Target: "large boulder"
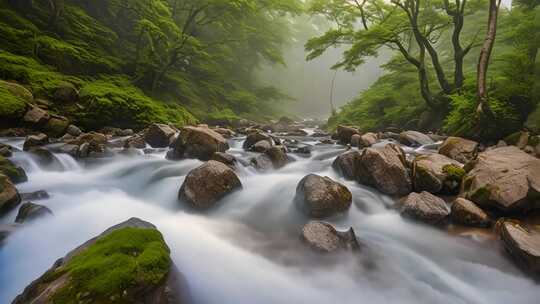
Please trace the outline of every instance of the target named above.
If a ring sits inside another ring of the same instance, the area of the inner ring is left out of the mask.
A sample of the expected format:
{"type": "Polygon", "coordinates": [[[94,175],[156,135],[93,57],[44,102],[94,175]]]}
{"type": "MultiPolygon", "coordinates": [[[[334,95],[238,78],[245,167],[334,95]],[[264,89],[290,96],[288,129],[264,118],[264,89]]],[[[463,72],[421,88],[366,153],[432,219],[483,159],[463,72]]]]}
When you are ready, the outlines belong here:
{"type": "Polygon", "coordinates": [[[360,246],[356,238],[355,231],[351,228],[344,232],[338,231],[331,225],[327,223],[318,221],[309,221],[302,229],[302,240],[312,248],[319,252],[326,253],[331,253],[341,251],[353,251],[358,250],[360,246]]]}
{"type": "Polygon", "coordinates": [[[272,147],[272,145],[271,141],[265,140],[261,140],[251,146],[250,150],[254,152],[263,153],[265,152],[272,147]]]}
{"type": "Polygon", "coordinates": [[[355,180],[357,177],[357,167],[361,154],[359,151],[348,151],[344,153],[337,156],[332,165],[333,168],[344,177],[349,180],[355,180]]]}
{"type": "Polygon", "coordinates": [[[232,169],[221,162],[210,160],[204,164],[190,171],[180,189],[179,194],[179,199],[185,202],[195,209],[205,209],[214,206],[220,199],[236,190],[243,187],[238,177],[232,169]]]}
{"type": "Polygon", "coordinates": [[[227,141],[223,136],[207,127],[203,126],[194,127],[189,126],[181,129],[180,134],[173,148],[170,158],[175,159],[180,159],[184,157],[191,158],[197,158],[203,160],[209,160],[215,152],[226,152],[229,148],[227,141]]]}
{"type": "Polygon", "coordinates": [[[412,184],[410,176],[406,166],[405,155],[402,149],[398,146],[394,144],[388,144],[381,148],[365,148],[360,154],[357,165],[356,175],[357,179],[360,183],[375,187],[380,191],[386,194],[399,196],[409,194],[412,189],[412,184]]]}
{"type": "Polygon", "coordinates": [[[467,166],[468,172],[464,178],[462,183],[461,196],[471,200],[481,207],[495,208],[504,211],[522,211],[540,207],[540,201],[538,198],[540,195],[540,159],[531,156],[514,146],[507,146],[493,149],[479,154],[476,160],[467,166]]]}
{"type": "Polygon", "coordinates": [[[439,148],[439,153],[457,161],[465,164],[473,160],[477,157],[479,146],[477,142],[458,137],[448,137],[442,144],[439,148]]]}
{"type": "Polygon", "coordinates": [[[236,168],[235,167],[238,162],[238,161],[235,156],[224,152],[216,152],[212,155],[211,160],[212,160],[220,162],[232,168],[236,168]]]}
{"type": "Polygon", "coordinates": [[[53,96],[54,100],[61,103],[74,103],[78,101],[79,97],[79,93],[78,91],[73,84],[65,82],[62,82],[56,89],[53,96]]]}
{"type": "Polygon", "coordinates": [[[414,189],[419,192],[424,191],[435,193],[443,192],[448,193],[452,193],[458,190],[462,179],[465,174],[465,171],[462,164],[441,154],[433,153],[433,154],[418,155],[413,162],[413,179],[414,189]]]}
{"type": "Polygon", "coordinates": [[[350,144],[352,136],[356,134],[360,134],[360,131],[356,128],[349,126],[338,125],[336,132],[337,141],[338,139],[341,144],[350,144]]]}
{"type": "Polygon", "coordinates": [[[416,131],[403,131],[405,132],[401,132],[399,138],[399,142],[405,145],[413,147],[416,147],[429,144],[433,144],[434,142],[429,136],[420,132],[416,131]]]}
{"type": "Polygon", "coordinates": [[[154,225],[136,218],[133,218],[108,229],[98,236],[86,242],[56,261],[50,269],[24,289],[23,293],[14,298],[13,304],[34,303],[70,303],[74,301],[78,303],[119,303],[162,304],[185,303],[181,286],[182,278],[170,258],[170,251],[161,234],[154,225]]]}
{"type": "Polygon", "coordinates": [[[443,199],[424,191],[420,193],[411,193],[405,198],[401,207],[401,215],[405,217],[417,220],[434,225],[444,223],[450,214],[450,210],[443,199]]]}
{"type": "Polygon", "coordinates": [[[20,195],[15,187],[11,182],[7,176],[0,174],[0,216],[8,212],[20,203],[21,201],[20,195]]]}
{"type": "Polygon", "coordinates": [[[26,151],[33,147],[45,145],[49,143],[49,138],[46,134],[42,133],[39,134],[27,136],[23,145],[23,150],[26,151]]]}
{"type": "Polygon", "coordinates": [[[274,169],[279,169],[283,167],[287,164],[289,160],[287,155],[285,151],[286,151],[286,148],[282,146],[273,146],[266,150],[265,153],[271,161],[274,169]]]}
{"type": "Polygon", "coordinates": [[[33,127],[38,127],[42,126],[47,123],[47,122],[50,118],[50,116],[48,112],[42,109],[37,106],[30,106],[29,110],[26,112],[23,118],[23,121],[27,124],[31,125],[33,127]]]}
{"type": "Polygon", "coordinates": [[[342,184],[334,181],[328,177],[324,177],[313,174],[309,174],[302,179],[297,185],[295,199],[296,204],[308,215],[315,218],[323,218],[347,211],[350,207],[352,202],[352,193],[342,184]]]}
{"type": "Polygon", "coordinates": [[[536,229],[528,229],[517,222],[508,220],[504,220],[499,226],[500,237],[506,249],[519,266],[520,266],[527,271],[537,276],[540,276],[540,232],[536,229]]]}
{"type": "Polygon", "coordinates": [[[356,134],[352,136],[351,141],[351,145],[355,147],[363,148],[365,147],[369,147],[373,145],[377,142],[378,138],[377,134],[369,132],[362,135],[356,134]]]}
{"type": "Polygon", "coordinates": [[[167,125],[163,124],[153,124],[149,126],[144,135],[145,140],[148,144],[154,148],[162,148],[169,147],[176,133],[174,129],[167,125]]]}
{"type": "Polygon", "coordinates": [[[51,115],[51,117],[47,122],[44,127],[44,132],[48,135],[56,138],[61,136],[65,134],[66,131],[70,124],[70,120],[65,117],[57,115],[51,115]]]}
{"type": "Polygon", "coordinates": [[[30,202],[26,202],[20,206],[15,222],[18,223],[22,223],[31,221],[41,217],[48,216],[53,214],[51,210],[45,206],[37,204],[30,202]]]}
{"type": "Polygon", "coordinates": [[[271,145],[275,144],[274,143],[270,135],[269,135],[258,130],[254,130],[254,131],[249,132],[243,144],[244,151],[245,150],[251,150],[253,146],[257,143],[261,141],[266,141],[271,145]]]}
{"type": "Polygon", "coordinates": [[[491,221],[488,215],[474,203],[466,199],[462,198],[457,198],[453,203],[451,209],[451,217],[453,222],[464,225],[468,226],[479,227],[487,227],[491,225],[491,221]]]}
{"type": "Polygon", "coordinates": [[[14,163],[2,156],[0,156],[0,174],[2,174],[6,176],[10,179],[12,183],[16,184],[25,182],[28,180],[27,176],[25,172],[22,168],[15,165],[14,163]]]}
{"type": "Polygon", "coordinates": [[[13,147],[9,145],[1,143],[0,144],[0,156],[7,157],[11,157],[13,154],[13,147]]]}

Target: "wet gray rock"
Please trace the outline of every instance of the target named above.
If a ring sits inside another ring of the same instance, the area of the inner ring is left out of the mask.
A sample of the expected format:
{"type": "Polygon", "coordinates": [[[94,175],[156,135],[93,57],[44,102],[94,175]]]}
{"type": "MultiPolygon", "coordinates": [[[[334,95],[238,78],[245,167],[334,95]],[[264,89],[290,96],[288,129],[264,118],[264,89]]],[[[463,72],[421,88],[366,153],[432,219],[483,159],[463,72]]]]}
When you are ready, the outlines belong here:
{"type": "Polygon", "coordinates": [[[413,147],[416,147],[429,144],[433,144],[434,142],[429,136],[420,132],[414,131],[403,131],[405,132],[401,132],[399,138],[399,142],[405,145],[413,147]]]}
{"type": "Polygon", "coordinates": [[[356,180],[357,176],[357,167],[361,154],[359,151],[349,151],[337,156],[337,157],[332,164],[333,168],[344,177],[349,180],[356,180]]]}
{"type": "Polygon", "coordinates": [[[17,190],[13,184],[6,175],[0,175],[0,216],[10,211],[21,202],[20,196],[17,190]]]}
{"type": "Polygon", "coordinates": [[[250,149],[250,150],[254,152],[263,153],[265,152],[272,147],[272,145],[270,141],[266,140],[261,140],[254,144],[250,149]]]}
{"type": "Polygon", "coordinates": [[[318,221],[309,221],[302,229],[302,239],[305,243],[318,252],[327,253],[332,253],[342,251],[355,251],[361,248],[357,240],[354,230],[351,228],[344,232],[338,231],[331,225],[327,223],[318,221]]]}
{"type": "Polygon", "coordinates": [[[371,186],[388,195],[405,195],[411,192],[412,188],[412,184],[410,175],[406,165],[405,155],[402,149],[398,146],[394,144],[388,144],[382,148],[367,148],[361,151],[359,158],[357,162],[356,175],[358,181],[363,184],[371,186]]]}
{"type": "Polygon", "coordinates": [[[81,130],[81,129],[74,125],[69,125],[66,131],[66,133],[72,136],[77,137],[83,133],[81,130]]]}
{"type": "Polygon", "coordinates": [[[401,207],[401,216],[421,221],[430,224],[435,225],[444,223],[450,214],[450,210],[444,200],[431,194],[431,193],[424,191],[420,193],[410,193],[405,199],[401,207]]]}
{"type": "Polygon", "coordinates": [[[31,221],[41,217],[49,216],[53,214],[51,210],[45,206],[37,204],[30,202],[26,202],[20,206],[15,222],[18,223],[23,223],[31,221]]]}
{"type": "Polygon", "coordinates": [[[49,138],[46,134],[42,133],[39,133],[41,134],[27,136],[23,145],[23,150],[27,152],[30,148],[45,145],[49,143],[49,138]]]}
{"type": "Polygon", "coordinates": [[[255,130],[250,132],[249,132],[243,144],[243,145],[244,150],[249,150],[253,147],[252,146],[261,141],[268,141],[269,145],[273,145],[273,141],[271,137],[267,134],[259,130],[255,130]]]}
{"type": "Polygon", "coordinates": [[[464,164],[469,162],[473,160],[477,157],[478,153],[479,145],[477,142],[458,137],[448,137],[442,144],[439,148],[439,153],[464,164]]]}
{"type": "Polygon", "coordinates": [[[516,263],[526,271],[536,276],[540,276],[540,232],[536,229],[530,229],[515,221],[506,220],[499,224],[500,237],[504,246],[516,263]]]}
{"type": "Polygon", "coordinates": [[[144,138],[147,143],[154,148],[162,148],[169,147],[176,132],[174,129],[167,125],[163,124],[153,124],[149,126],[144,135],[144,138]]]}
{"type": "Polygon", "coordinates": [[[232,155],[224,152],[216,152],[212,155],[211,160],[212,160],[220,162],[232,168],[234,168],[238,162],[235,156],[232,155]]]}
{"type": "Polygon", "coordinates": [[[44,190],[40,190],[36,191],[27,193],[22,193],[20,194],[21,198],[21,200],[26,201],[31,201],[42,200],[50,198],[50,195],[44,190]]]}
{"type": "Polygon", "coordinates": [[[350,207],[352,202],[352,193],[342,184],[334,181],[328,177],[324,177],[313,174],[309,174],[302,179],[297,185],[295,199],[296,204],[308,215],[315,218],[323,218],[347,211],[350,207]]]}
{"type": "Polygon", "coordinates": [[[491,221],[488,215],[474,203],[466,199],[462,198],[457,198],[453,203],[451,209],[451,217],[453,222],[456,223],[467,226],[480,227],[488,227],[491,225],[491,221]]]}
{"type": "Polygon", "coordinates": [[[214,206],[220,199],[233,192],[242,188],[242,185],[236,173],[228,166],[220,162],[210,160],[204,164],[190,171],[180,189],[179,194],[179,199],[194,208],[199,209],[205,209],[214,206]]]}
{"type": "Polygon", "coordinates": [[[483,208],[494,208],[504,212],[524,211],[540,207],[540,202],[537,197],[540,197],[540,159],[534,157],[522,151],[515,146],[508,146],[493,149],[480,153],[475,161],[467,165],[469,171],[464,178],[460,197],[464,197],[474,202],[483,208]]]}

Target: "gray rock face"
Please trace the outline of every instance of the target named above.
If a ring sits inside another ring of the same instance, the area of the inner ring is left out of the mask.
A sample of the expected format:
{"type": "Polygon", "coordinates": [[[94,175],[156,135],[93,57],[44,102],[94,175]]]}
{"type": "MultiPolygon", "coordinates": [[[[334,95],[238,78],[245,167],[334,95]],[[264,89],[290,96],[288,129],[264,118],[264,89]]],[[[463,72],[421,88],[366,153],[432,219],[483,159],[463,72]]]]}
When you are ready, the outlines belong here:
{"type": "Polygon", "coordinates": [[[488,215],[474,203],[466,199],[462,198],[457,198],[453,203],[451,209],[451,217],[453,222],[468,226],[479,227],[488,227],[491,225],[491,221],[488,215]]]}
{"type": "Polygon", "coordinates": [[[500,237],[506,249],[518,265],[528,272],[536,276],[540,275],[540,233],[538,230],[528,229],[523,226],[518,222],[506,220],[500,224],[499,230],[500,232],[500,237]]]}
{"type": "Polygon", "coordinates": [[[296,204],[308,215],[315,218],[323,218],[347,211],[350,207],[352,202],[352,194],[347,188],[347,187],[327,177],[323,177],[313,174],[309,174],[302,179],[297,185],[295,199],[296,204]]]}
{"type": "Polygon", "coordinates": [[[247,136],[245,142],[244,140],[243,146],[244,150],[249,150],[257,143],[261,141],[266,141],[271,145],[273,145],[273,141],[271,137],[267,134],[263,133],[262,131],[256,130],[255,131],[251,131],[247,136]]]}
{"type": "Polygon", "coordinates": [[[418,155],[413,162],[413,181],[415,190],[419,192],[424,191],[432,193],[438,193],[442,191],[449,193],[457,191],[465,172],[462,168],[462,164],[441,154],[433,153],[434,154],[418,155]]]}
{"type": "Polygon", "coordinates": [[[238,162],[235,156],[232,155],[224,152],[216,152],[212,155],[211,160],[212,160],[220,162],[232,168],[234,168],[238,162]]]}
{"type": "Polygon", "coordinates": [[[187,176],[179,191],[179,199],[185,202],[195,209],[205,209],[214,206],[220,199],[236,190],[241,189],[242,185],[238,177],[232,169],[226,165],[220,162],[211,160],[192,170],[187,176]]]}
{"type": "MultiPolygon", "coordinates": [[[[89,240],[56,261],[51,268],[25,288],[24,291],[13,300],[12,304],[41,303],[52,303],[52,297],[63,288],[73,286],[69,276],[69,272],[59,276],[52,275],[58,273],[75,258],[98,241],[110,235],[114,232],[123,228],[156,229],[155,225],[136,218],[132,218],[124,222],[109,228],[101,234],[96,237],[89,240]]],[[[177,304],[190,303],[190,297],[185,280],[174,264],[169,260],[169,268],[162,279],[155,283],[144,283],[143,287],[141,282],[126,282],[122,297],[127,297],[127,303],[148,304],[177,304]]],[[[81,298],[80,302],[89,303],[98,303],[93,301],[93,295],[89,292],[84,292],[76,296],[81,298]]],[[[118,252],[119,256],[126,253],[118,252]]]]}
{"type": "Polygon", "coordinates": [[[42,133],[39,133],[41,134],[27,136],[23,145],[23,150],[26,151],[33,147],[40,146],[48,144],[49,140],[49,138],[46,134],[42,133]]]}
{"type": "Polygon", "coordinates": [[[53,214],[51,210],[45,206],[36,204],[28,202],[21,205],[17,214],[15,222],[18,223],[22,223],[31,221],[41,217],[48,216],[53,214]]]}
{"type": "Polygon", "coordinates": [[[424,191],[420,193],[410,193],[405,199],[401,208],[401,215],[405,217],[417,220],[434,225],[443,223],[450,214],[450,210],[446,204],[442,199],[424,191]]]}
{"type": "Polygon", "coordinates": [[[508,146],[490,150],[479,154],[477,159],[473,163],[467,164],[470,170],[464,178],[462,185],[461,196],[467,198],[482,207],[494,208],[504,211],[521,211],[540,207],[540,202],[537,197],[540,197],[540,159],[531,156],[514,146],[508,146]]]}
{"type": "Polygon", "coordinates": [[[357,167],[356,176],[359,182],[376,188],[383,193],[390,195],[405,195],[411,192],[412,188],[412,184],[410,176],[406,167],[404,151],[398,146],[393,144],[389,144],[382,148],[367,148],[361,151],[357,167]]]}
{"type": "Polygon", "coordinates": [[[457,161],[461,163],[465,164],[475,159],[478,153],[479,144],[477,142],[458,137],[448,137],[439,148],[439,153],[457,161]]]}
{"type": "Polygon", "coordinates": [[[147,143],[154,148],[162,148],[169,147],[176,132],[174,129],[167,125],[163,124],[151,124],[145,133],[144,138],[147,143]]]}
{"type": "Polygon", "coordinates": [[[0,216],[8,212],[20,203],[21,201],[20,195],[15,187],[11,182],[7,176],[0,174],[0,216]]]}
{"type": "Polygon", "coordinates": [[[331,253],[341,251],[354,251],[360,249],[360,246],[356,238],[355,231],[351,228],[345,232],[338,231],[330,224],[318,221],[311,221],[302,228],[302,240],[312,248],[319,252],[326,253],[331,253]]]}
{"type": "Polygon", "coordinates": [[[356,134],[360,134],[360,131],[354,127],[339,125],[337,128],[337,138],[341,144],[350,144],[352,136],[356,134]]]}
{"type": "Polygon", "coordinates": [[[43,126],[50,118],[50,116],[48,112],[36,106],[31,106],[29,110],[24,114],[23,120],[25,123],[35,127],[43,126]]]}
{"type": "Polygon", "coordinates": [[[272,147],[272,145],[270,141],[266,140],[261,140],[254,144],[250,149],[251,151],[256,152],[263,153],[265,152],[272,147]]]}
{"type": "Polygon", "coordinates": [[[206,127],[202,126],[194,127],[189,126],[182,129],[173,149],[173,159],[179,159],[184,157],[191,158],[197,158],[203,160],[209,160],[215,152],[225,152],[230,148],[225,138],[218,133],[206,127]]]}
{"type": "Polygon", "coordinates": [[[344,177],[349,180],[356,180],[357,176],[357,165],[361,155],[360,151],[349,151],[337,156],[337,157],[332,164],[333,168],[344,177]]]}
{"type": "Polygon", "coordinates": [[[429,144],[433,144],[434,142],[429,136],[420,132],[414,131],[405,131],[400,133],[399,139],[400,143],[401,143],[408,146],[415,147],[429,144]]]}

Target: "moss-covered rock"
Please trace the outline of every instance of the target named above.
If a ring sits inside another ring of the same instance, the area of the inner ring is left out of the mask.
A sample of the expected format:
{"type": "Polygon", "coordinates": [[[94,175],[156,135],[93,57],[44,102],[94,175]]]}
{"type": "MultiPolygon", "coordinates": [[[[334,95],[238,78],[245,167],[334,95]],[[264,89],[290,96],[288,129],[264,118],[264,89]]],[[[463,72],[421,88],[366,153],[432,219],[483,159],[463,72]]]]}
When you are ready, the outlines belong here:
{"type": "Polygon", "coordinates": [[[13,303],[145,303],[151,304],[158,303],[184,303],[180,300],[177,286],[171,284],[173,279],[179,279],[169,255],[170,252],[160,232],[152,224],[133,218],[110,228],[100,235],[84,244],[57,261],[52,268],[26,288],[23,293],[16,298],[13,303]]]}
{"type": "Polygon", "coordinates": [[[21,201],[20,195],[15,187],[7,176],[0,174],[0,216],[8,212],[20,203],[21,201]]]}
{"type": "Polygon", "coordinates": [[[419,192],[424,191],[432,193],[437,193],[442,192],[451,193],[458,190],[462,179],[465,172],[460,163],[441,154],[434,153],[432,154],[420,155],[413,161],[413,180],[415,190],[419,192]]]}
{"type": "Polygon", "coordinates": [[[10,124],[15,123],[23,117],[26,111],[28,103],[32,101],[33,98],[31,93],[26,89],[19,85],[3,81],[0,81],[0,125],[6,126],[10,124]]]}
{"type": "Polygon", "coordinates": [[[0,156],[0,174],[6,175],[11,181],[11,182],[16,184],[19,183],[26,182],[28,179],[24,170],[20,167],[16,166],[8,159],[2,156],[0,156]]]}
{"type": "Polygon", "coordinates": [[[53,115],[45,125],[44,128],[45,133],[50,136],[53,137],[59,137],[65,134],[65,133],[67,129],[70,124],[70,120],[65,117],[60,116],[56,115],[53,115]]]}

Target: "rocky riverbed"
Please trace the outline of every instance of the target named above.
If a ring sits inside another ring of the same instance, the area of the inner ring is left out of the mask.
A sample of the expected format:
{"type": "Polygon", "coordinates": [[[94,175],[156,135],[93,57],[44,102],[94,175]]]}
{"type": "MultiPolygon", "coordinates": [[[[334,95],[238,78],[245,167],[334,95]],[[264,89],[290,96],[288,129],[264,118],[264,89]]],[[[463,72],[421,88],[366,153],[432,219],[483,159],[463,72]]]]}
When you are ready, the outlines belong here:
{"type": "Polygon", "coordinates": [[[351,127],[340,126],[335,135],[284,119],[274,124],[226,129],[201,125],[181,128],[155,124],[140,132],[112,129],[85,133],[71,125],[62,136],[31,131],[7,130],[0,139],[0,208],[1,242],[0,253],[0,303],[29,303],[34,300],[74,297],[87,304],[105,299],[111,303],[136,300],[145,303],[537,303],[540,293],[536,280],[540,267],[540,235],[537,231],[540,184],[540,161],[531,147],[538,142],[535,136],[518,134],[495,146],[485,146],[469,140],[410,131],[400,132],[363,133],[351,127]],[[123,276],[102,288],[115,270],[133,269],[123,276]],[[103,275],[103,281],[81,279],[81,274],[103,275]],[[105,257],[120,255],[114,263],[105,257]],[[129,268],[132,262],[146,267],[129,268]],[[148,261],[145,256],[161,258],[148,261]]]}

